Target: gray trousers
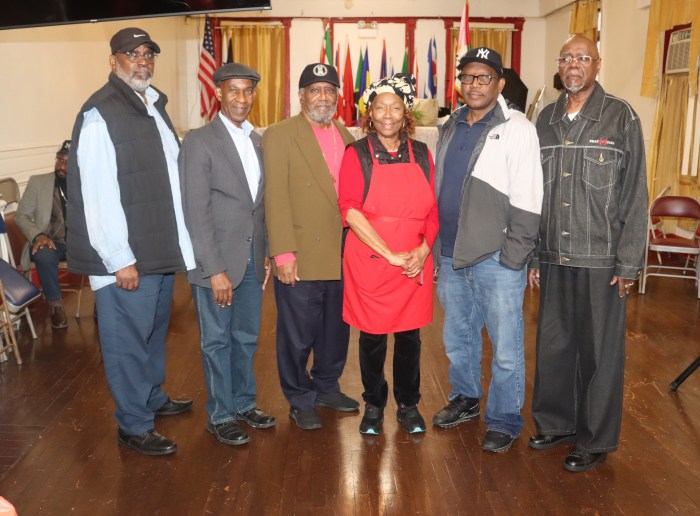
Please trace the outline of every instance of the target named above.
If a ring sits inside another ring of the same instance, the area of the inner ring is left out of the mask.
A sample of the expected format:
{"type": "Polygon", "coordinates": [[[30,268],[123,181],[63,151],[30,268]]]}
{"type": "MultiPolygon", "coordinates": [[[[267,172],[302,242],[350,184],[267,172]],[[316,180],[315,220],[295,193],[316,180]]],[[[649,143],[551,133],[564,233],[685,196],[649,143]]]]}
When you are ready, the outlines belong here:
{"type": "Polygon", "coordinates": [[[576,434],[576,445],[579,450],[590,452],[604,452],[617,450],[621,421],[624,375],[626,297],[619,298],[617,285],[609,286],[614,269],[579,268],[541,263],[539,318],[536,353],[537,354],[533,402],[533,415],[538,433],[546,435],[576,434]]]}

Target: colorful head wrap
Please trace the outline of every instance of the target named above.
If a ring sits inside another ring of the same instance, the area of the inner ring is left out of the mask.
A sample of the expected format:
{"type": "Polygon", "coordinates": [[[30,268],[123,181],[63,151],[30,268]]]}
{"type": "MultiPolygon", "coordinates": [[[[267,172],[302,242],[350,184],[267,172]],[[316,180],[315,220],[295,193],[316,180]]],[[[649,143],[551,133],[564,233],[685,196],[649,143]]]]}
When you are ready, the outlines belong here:
{"type": "Polygon", "coordinates": [[[413,105],[416,92],[416,80],[414,76],[410,74],[396,73],[391,77],[379,80],[373,83],[367,88],[363,94],[363,100],[366,109],[369,109],[372,102],[377,95],[386,92],[393,93],[399,96],[407,107],[411,109],[413,105]]]}

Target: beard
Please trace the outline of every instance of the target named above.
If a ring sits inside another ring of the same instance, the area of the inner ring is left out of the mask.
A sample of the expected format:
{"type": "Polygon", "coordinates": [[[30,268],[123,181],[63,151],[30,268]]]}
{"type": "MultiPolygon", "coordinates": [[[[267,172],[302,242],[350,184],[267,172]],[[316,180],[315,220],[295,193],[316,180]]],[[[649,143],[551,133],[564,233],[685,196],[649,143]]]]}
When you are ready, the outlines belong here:
{"type": "Polygon", "coordinates": [[[117,63],[115,74],[135,91],[139,93],[144,93],[151,83],[152,79],[152,72],[148,69],[149,77],[145,79],[141,79],[135,76],[136,72],[141,70],[135,68],[130,71],[124,69],[117,63]]]}
{"type": "Polygon", "coordinates": [[[332,120],[336,110],[337,104],[337,100],[336,103],[324,102],[318,102],[308,108],[307,114],[311,120],[317,123],[324,124],[329,124],[332,120]]]}
{"type": "Polygon", "coordinates": [[[584,86],[584,78],[577,76],[566,76],[563,82],[566,90],[574,94],[575,94],[582,90],[584,86]]]}

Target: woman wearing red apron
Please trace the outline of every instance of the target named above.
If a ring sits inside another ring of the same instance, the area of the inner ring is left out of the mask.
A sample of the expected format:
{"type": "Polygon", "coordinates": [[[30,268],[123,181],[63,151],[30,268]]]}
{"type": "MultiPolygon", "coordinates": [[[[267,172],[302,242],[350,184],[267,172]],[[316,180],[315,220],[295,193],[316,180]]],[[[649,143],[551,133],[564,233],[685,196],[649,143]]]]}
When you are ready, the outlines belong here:
{"type": "Polygon", "coordinates": [[[394,397],[398,406],[397,418],[408,433],[425,432],[425,423],[417,408],[420,397],[420,328],[432,321],[433,283],[432,279],[433,263],[430,251],[438,231],[438,215],[433,182],[434,173],[432,157],[426,145],[410,138],[415,129],[415,120],[410,112],[415,94],[415,77],[404,74],[396,74],[390,78],[373,83],[363,94],[367,111],[361,122],[368,136],[350,145],[346,150],[340,172],[339,204],[344,223],[350,228],[345,243],[343,264],[344,284],[343,318],[349,324],[360,329],[360,362],[366,407],[359,431],[364,434],[377,434],[381,432],[388,391],[384,373],[388,333],[394,333],[395,341],[393,361],[394,397]]]}

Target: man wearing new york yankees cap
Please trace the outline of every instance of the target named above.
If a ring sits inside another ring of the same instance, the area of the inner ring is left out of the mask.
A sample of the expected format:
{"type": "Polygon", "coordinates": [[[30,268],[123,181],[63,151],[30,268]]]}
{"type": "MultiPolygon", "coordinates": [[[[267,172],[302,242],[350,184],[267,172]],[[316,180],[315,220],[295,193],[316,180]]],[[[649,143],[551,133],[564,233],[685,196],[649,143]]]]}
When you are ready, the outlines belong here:
{"type": "Polygon", "coordinates": [[[154,417],[175,415],[192,409],[192,399],[171,399],[160,387],[165,381],[166,335],[169,323],[175,272],[195,268],[194,253],[183,215],[177,161],[180,143],[165,109],[168,97],[150,85],[160,47],[145,30],[131,27],[120,30],[110,39],[109,81],[86,101],[76,118],[69,157],[67,225],[67,258],[70,272],[89,275],[98,311],[100,345],[106,379],[116,406],[115,416],[118,426],[118,443],[147,455],[163,455],[175,453],[177,444],[154,431],[154,417]]]}
{"type": "Polygon", "coordinates": [[[340,392],[339,378],[345,366],[349,337],[349,327],[342,319],[343,289],[341,270],[342,225],[337,198],[339,170],[346,145],[354,140],[345,127],[333,119],[337,104],[339,81],[335,68],[315,62],[305,67],[299,79],[299,96],[302,112],[267,129],[263,136],[263,153],[266,176],[264,200],[270,255],[274,257],[275,274],[274,287],[278,313],[277,326],[277,360],[282,389],[291,406],[290,416],[300,428],[308,430],[320,428],[322,423],[316,405],[342,411],[357,411],[359,403],[340,392]],[[312,350],[314,357],[311,370],[307,372],[307,361],[312,350]]]}
{"type": "Polygon", "coordinates": [[[462,96],[466,105],[456,111],[441,128],[435,167],[440,226],[439,237],[434,254],[441,261],[438,280],[438,295],[445,313],[443,340],[450,363],[449,376],[451,387],[447,405],[434,416],[433,425],[448,428],[479,417],[482,393],[481,376],[482,328],[486,326],[493,346],[492,375],[486,407],[485,421],[488,428],[481,447],[487,452],[506,452],[519,435],[524,423],[521,414],[525,393],[525,374],[522,306],[528,257],[535,247],[543,194],[543,183],[538,140],[535,128],[520,112],[509,109],[501,92],[505,84],[501,56],[493,49],[483,47],[470,50],[459,60],[458,70],[462,96]]]}

